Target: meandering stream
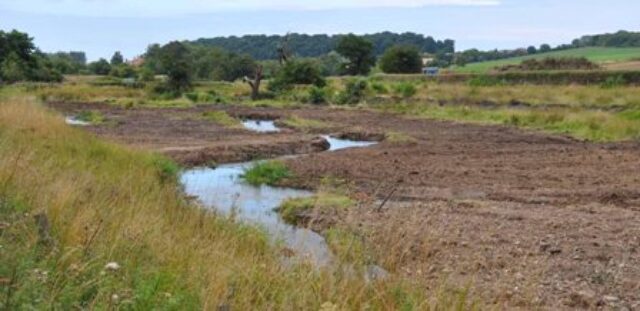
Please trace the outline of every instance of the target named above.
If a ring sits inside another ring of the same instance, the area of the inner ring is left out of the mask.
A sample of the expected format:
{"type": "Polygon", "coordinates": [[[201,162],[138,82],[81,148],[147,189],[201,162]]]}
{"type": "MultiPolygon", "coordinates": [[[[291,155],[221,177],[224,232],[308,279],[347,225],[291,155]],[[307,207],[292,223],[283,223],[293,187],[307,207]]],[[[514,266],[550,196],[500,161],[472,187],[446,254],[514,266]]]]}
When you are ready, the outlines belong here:
{"type": "MultiPolygon", "coordinates": [[[[323,237],[310,230],[293,226],[284,222],[274,209],[281,205],[286,199],[312,196],[313,192],[295,189],[266,186],[253,186],[245,182],[241,177],[245,170],[251,167],[256,161],[242,163],[221,165],[215,168],[197,168],[186,170],[181,176],[180,180],[187,195],[196,197],[204,206],[226,215],[232,215],[237,219],[262,226],[274,240],[282,240],[286,246],[294,251],[299,258],[310,261],[319,266],[324,266],[330,264],[332,260],[332,255],[323,237]]],[[[372,146],[375,142],[354,141],[325,136],[330,144],[330,151],[352,148],[372,146]]],[[[258,125],[263,126],[269,121],[259,121],[258,125]]],[[[277,127],[271,123],[269,126],[277,127]]]]}

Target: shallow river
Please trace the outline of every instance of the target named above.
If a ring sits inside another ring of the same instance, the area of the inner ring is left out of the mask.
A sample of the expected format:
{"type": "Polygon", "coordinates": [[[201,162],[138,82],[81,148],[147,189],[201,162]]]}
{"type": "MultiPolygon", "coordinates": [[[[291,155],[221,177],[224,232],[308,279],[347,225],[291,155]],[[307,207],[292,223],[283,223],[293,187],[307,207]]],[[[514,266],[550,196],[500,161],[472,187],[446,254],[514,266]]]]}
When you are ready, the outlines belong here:
{"type": "MultiPolygon", "coordinates": [[[[285,245],[295,251],[297,255],[320,266],[329,265],[332,260],[332,255],[323,237],[310,230],[286,224],[274,210],[286,199],[312,196],[313,192],[287,188],[280,188],[268,186],[253,186],[245,182],[241,177],[245,170],[251,167],[255,162],[222,165],[214,169],[208,168],[198,168],[187,170],[181,175],[181,182],[187,195],[194,196],[206,207],[213,209],[225,215],[233,215],[237,219],[262,226],[275,240],[283,241],[285,245]]],[[[376,142],[365,142],[344,140],[325,136],[331,145],[329,150],[334,151],[342,149],[370,146],[376,142]]]]}

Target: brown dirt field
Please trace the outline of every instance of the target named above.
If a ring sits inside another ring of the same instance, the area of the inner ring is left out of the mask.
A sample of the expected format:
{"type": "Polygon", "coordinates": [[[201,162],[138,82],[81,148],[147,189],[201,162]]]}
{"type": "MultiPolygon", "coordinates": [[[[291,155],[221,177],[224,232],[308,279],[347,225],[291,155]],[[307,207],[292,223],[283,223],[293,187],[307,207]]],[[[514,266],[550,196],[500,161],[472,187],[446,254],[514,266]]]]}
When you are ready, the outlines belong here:
{"type": "MultiPolygon", "coordinates": [[[[317,108],[279,110],[212,106],[184,109],[120,109],[93,104],[90,109],[100,110],[113,122],[86,128],[100,136],[130,145],[165,152],[185,164],[202,164],[208,161],[224,162],[323,150],[312,145],[316,135],[290,130],[277,134],[258,134],[239,129],[228,129],[196,117],[206,109],[223,109],[235,116],[258,114],[274,118],[292,115],[329,122],[334,126],[323,133],[375,133],[402,132],[415,140],[408,143],[384,142],[369,148],[317,153],[285,160],[296,176],[285,185],[314,189],[318,187],[322,178],[328,176],[346,180],[361,203],[357,208],[336,214],[330,223],[364,236],[380,262],[393,270],[429,285],[440,284],[445,280],[454,286],[469,286],[474,298],[502,309],[639,309],[640,302],[640,146],[637,142],[598,144],[500,126],[484,126],[416,119],[361,110],[341,110],[317,108]],[[379,202],[393,192],[388,203],[378,210],[379,202]]],[[[50,104],[56,109],[72,114],[88,106],[80,104],[50,104]]]]}

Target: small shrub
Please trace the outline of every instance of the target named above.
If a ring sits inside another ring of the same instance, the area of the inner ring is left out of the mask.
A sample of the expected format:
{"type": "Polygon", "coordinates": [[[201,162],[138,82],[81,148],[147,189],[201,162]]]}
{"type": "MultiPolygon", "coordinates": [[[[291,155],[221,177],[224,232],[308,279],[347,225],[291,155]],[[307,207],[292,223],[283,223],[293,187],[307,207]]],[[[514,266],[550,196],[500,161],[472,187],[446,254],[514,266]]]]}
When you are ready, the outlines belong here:
{"type": "Polygon", "coordinates": [[[190,100],[190,101],[195,103],[208,102],[218,102],[215,100],[219,98],[219,97],[212,95],[208,93],[192,92],[188,92],[190,93],[185,93],[185,97],[190,100]]]}
{"type": "Polygon", "coordinates": [[[260,162],[245,170],[244,174],[241,176],[250,184],[256,186],[262,185],[264,184],[269,185],[273,185],[286,178],[291,177],[291,173],[284,163],[277,161],[268,161],[264,162],[260,162]]]}
{"type": "Polygon", "coordinates": [[[160,179],[162,183],[169,182],[175,182],[177,178],[180,168],[176,163],[169,159],[161,156],[154,156],[152,159],[152,163],[156,168],[160,179]]]}
{"type": "Polygon", "coordinates": [[[505,83],[499,79],[495,77],[484,75],[480,75],[482,76],[478,76],[474,77],[468,81],[468,85],[472,87],[485,87],[502,85],[505,83]]]}
{"type": "Polygon", "coordinates": [[[313,87],[309,89],[308,99],[310,103],[315,104],[324,104],[327,102],[326,97],[326,91],[322,88],[314,86],[313,87]]]}
{"type": "Polygon", "coordinates": [[[371,88],[378,94],[386,94],[389,92],[387,88],[384,84],[376,82],[372,82],[374,83],[371,83],[371,88]]]}
{"type": "Polygon", "coordinates": [[[357,80],[352,80],[348,82],[345,87],[345,90],[338,94],[336,99],[336,103],[340,105],[354,105],[359,103],[365,96],[366,90],[368,85],[366,80],[359,79],[357,80]]]}
{"type": "Polygon", "coordinates": [[[159,83],[154,85],[151,89],[151,93],[149,97],[152,99],[161,100],[170,100],[178,98],[181,96],[181,93],[174,90],[165,83],[159,83]]]}
{"type": "Polygon", "coordinates": [[[395,93],[402,97],[406,99],[410,98],[416,94],[417,93],[417,89],[416,88],[413,84],[404,82],[396,85],[394,89],[395,93]]]}
{"type": "Polygon", "coordinates": [[[354,202],[348,197],[331,193],[321,192],[311,197],[303,198],[296,198],[287,200],[280,205],[277,209],[283,219],[288,223],[296,225],[298,224],[303,213],[315,209],[329,210],[334,209],[346,209],[354,205],[354,202]]]}
{"type": "Polygon", "coordinates": [[[76,116],[76,119],[80,121],[87,122],[93,124],[100,124],[104,122],[106,118],[98,111],[83,111],[76,116]]]}
{"type": "Polygon", "coordinates": [[[601,87],[606,89],[619,87],[623,86],[627,84],[627,81],[622,76],[618,75],[614,76],[611,76],[606,78],[606,79],[601,85],[601,87]]]}

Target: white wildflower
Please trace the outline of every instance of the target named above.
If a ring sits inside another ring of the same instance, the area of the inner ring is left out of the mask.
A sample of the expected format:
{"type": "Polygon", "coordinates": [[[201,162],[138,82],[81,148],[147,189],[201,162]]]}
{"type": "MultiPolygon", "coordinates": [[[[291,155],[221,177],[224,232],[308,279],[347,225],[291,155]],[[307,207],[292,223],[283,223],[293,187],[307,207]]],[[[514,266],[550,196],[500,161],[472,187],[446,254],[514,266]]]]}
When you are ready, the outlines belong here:
{"type": "Polygon", "coordinates": [[[105,269],[111,271],[116,271],[120,269],[120,265],[116,262],[110,262],[105,265],[105,269]]]}

